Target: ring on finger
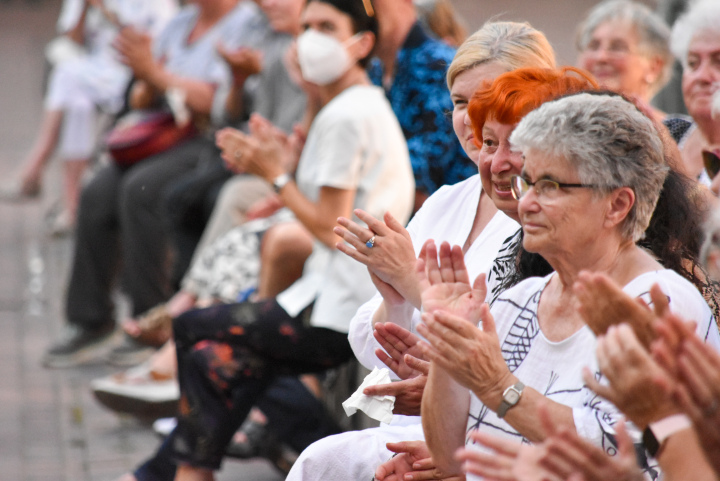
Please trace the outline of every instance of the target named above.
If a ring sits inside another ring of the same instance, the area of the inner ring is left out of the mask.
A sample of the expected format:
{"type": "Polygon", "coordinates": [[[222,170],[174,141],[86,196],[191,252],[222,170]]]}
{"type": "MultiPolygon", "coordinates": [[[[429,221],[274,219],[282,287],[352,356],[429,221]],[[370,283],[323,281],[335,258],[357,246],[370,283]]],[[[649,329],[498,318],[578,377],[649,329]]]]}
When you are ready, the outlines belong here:
{"type": "Polygon", "coordinates": [[[365,244],[367,248],[373,248],[375,244],[376,236],[377,235],[373,235],[365,244]]]}
{"type": "Polygon", "coordinates": [[[236,150],[234,153],[234,158],[238,160],[242,158],[243,154],[243,152],[239,150],[236,150]]]}

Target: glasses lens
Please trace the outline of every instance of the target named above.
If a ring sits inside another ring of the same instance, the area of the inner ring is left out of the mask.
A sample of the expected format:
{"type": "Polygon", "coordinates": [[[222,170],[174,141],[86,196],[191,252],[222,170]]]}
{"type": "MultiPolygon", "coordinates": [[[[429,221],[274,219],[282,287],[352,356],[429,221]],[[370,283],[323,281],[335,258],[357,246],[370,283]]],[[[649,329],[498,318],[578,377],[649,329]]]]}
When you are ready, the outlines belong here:
{"type": "Polygon", "coordinates": [[[720,158],[715,152],[711,151],[704,150],[702,153],[704,164],[706,170],[711,179],[717,176],[720,171],[720,158]]]}
{"type": "Polygon", "coordinates": [[[516,175],[511,177],[511,191],[514,199],[519,201],[524,194],[527,190],[527,184],[523,178],[516,175]]]}

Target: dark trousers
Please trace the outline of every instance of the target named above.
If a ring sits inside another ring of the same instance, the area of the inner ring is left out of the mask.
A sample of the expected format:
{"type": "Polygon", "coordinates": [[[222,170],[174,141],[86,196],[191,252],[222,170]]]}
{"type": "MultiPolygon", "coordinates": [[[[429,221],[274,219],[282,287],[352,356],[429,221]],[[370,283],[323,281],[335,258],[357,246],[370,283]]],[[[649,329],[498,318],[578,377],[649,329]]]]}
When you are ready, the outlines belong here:
{"type": "Polygon", "coordinates": [[[202,151],[211,141],[199,138],[186,142],[168,151],[146,159],[124,170],[113,164],[102,167],[82,191],[79,208],[75,249],[66,305],[66,314],[68,321],[86,328],[94,328],[113,322],[113,307],[111,293],[121,258],[123,286],[132,301],[133,315],[141,314],[169,297],[172,293],[169,286],[167,242],[162,210],[163,191],[168,184],[194,168],[202,151]]]}
{"type": "Polygon", "coordinates": [[[258,400],[279,376],[321,372],[344,363],[353,356],[346,334],[328,329],[307,326],[311,308],[307,308],[295,318],[288,315],[274,299],[260,302],[223,305],[188,312],[176,319],[173,326],[177,348],[179,378],[181,393],[177,427],[170,437],[169,446],[176,461],[207,469],[219,469],[226,448],[235,432],[258,400]]]}
{"type": "Polygon", "coordinates": [[[165,189],[164,198],[164,207],[174,255],[171,280],[173,288],[177,290],[183,277],[190,265],[193,255],[211,215],[220,191],[225,182],[233,175],[225,166],[218,149],[213,145],[204,150],[196,168],[174,181],[165,189]]]}

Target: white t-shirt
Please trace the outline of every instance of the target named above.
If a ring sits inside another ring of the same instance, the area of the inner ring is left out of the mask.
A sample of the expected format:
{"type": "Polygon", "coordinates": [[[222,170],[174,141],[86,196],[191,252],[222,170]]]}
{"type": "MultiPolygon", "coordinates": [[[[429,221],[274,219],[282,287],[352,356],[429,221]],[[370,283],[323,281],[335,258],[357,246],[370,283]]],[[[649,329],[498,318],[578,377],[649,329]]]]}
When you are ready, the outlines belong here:
{"type": "MultiPolygon", "coordinates": [[[[407,226],[417,257],[425,241],[433,238],[438,244],[446,240],[452,245],[464,245],[472,229],[482,188],[479,174],[451,186],[443,186],[428,198],[407,226]]],[[[519,225],[503,213],[498,211],[465,253],[465,261],[471,280],[483,273],[488,273],[502,244],[518,230],[519,225]]],[[[376,290],[374,297],[360,307],[350,323],[349,340],[357,359],[367,368],[371,370],[375,367],[387,367],[375,356],[375,350],[381,347],[373,337],[372,317],[382,302],[382,297],[376,290]]],[[[415,309],[410,326],[402,326],[413,332],[421,320],[419,311],[415,309]]]]}
{"type": "MultiPolygon", "coordinates": [[[[613,426],[619,416],[617,408],[587,388],[582,378],[582,368],[586,366],[594,373],[596,378],[602,380],[596,357],[596,338],[587,325],[562,342],[552,342],[546,339],[539,327],[536,311],[543,291],[555,272],[543,278],[530,278],[501,294],[491,308],[496,323],[503,356],[514,375],[528,387],[535,389],[552,400],[572,408],[575,425],[579,434],[610,453],[615,447],[609,436],[614,435],[613,426]]],[[[720,351],[720,336],[708,305],[694,286],[672,270],[661,270],[643,274],[635,278],[622,289],[628,295],[641,298],[650,305],[649,290],[656,282],[668,297],[672,311],[698,322],[697,334],[716,349],[720,351]]],[[[468,417],[467,430],[480,429],[490,434],[515,439],[519,442],[527,442],[515,429],[482,404],[472,392],[468,417]]],[[[472,475],[467,479],[479,479],[472,475]]]]}
{"type": "MultiPolygon", "coordinates": [[[[415,186],[406,142],[398,122],[382,90],[373,86],[355,86],[347,89],[330,101],[318,114],[312,125],[296,171],[296,181],[299,189],[310,201],[317,202],[322,186],[356,190],[353,207],[362,209],[379,219],[388,211],[402,223],[406,222],[411,212],[415,186]]],[[[277,297],[277,301],[290,315],[294,316],[315,300],[310,325],[347,332],[350,320],[360,305],[371,297],[375,290],[365,266],[316,240],[310,258],[306,261],[302,277],[277,297]]]]}

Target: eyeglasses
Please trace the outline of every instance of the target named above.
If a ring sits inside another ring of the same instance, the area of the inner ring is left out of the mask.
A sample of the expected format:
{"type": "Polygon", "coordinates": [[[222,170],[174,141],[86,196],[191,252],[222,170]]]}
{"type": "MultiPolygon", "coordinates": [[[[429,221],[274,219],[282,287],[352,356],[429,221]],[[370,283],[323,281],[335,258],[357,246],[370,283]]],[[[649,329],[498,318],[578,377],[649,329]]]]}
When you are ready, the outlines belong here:
{"type": "Polygon", "coordinates": [[[535,188],[536,195],[540,198],[547,199],[555,199],[559,194],[561,188],[596,188],[597,186],[589,184],[565,183],[561,183],[548,179],[541,179],[535,182],[530,182],[524,178],[518,175],[511,176],[511,191],[514,198],[519,201],[530,189],[531,187],[535,188]]]}

